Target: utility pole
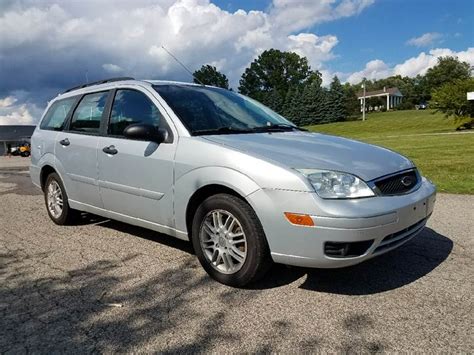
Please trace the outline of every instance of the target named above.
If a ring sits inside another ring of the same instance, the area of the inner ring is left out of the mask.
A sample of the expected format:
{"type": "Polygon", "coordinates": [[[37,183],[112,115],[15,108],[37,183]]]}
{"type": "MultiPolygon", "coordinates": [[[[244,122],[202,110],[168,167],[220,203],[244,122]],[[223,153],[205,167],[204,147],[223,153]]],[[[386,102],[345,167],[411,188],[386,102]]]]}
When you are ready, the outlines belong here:
{"type": "Polygon", "coordinates": [[[362,85],[363,91],[363,116],[362,120],[365,121],[366,107],[366,89],[365,80],[364,80],[362,85]]]}

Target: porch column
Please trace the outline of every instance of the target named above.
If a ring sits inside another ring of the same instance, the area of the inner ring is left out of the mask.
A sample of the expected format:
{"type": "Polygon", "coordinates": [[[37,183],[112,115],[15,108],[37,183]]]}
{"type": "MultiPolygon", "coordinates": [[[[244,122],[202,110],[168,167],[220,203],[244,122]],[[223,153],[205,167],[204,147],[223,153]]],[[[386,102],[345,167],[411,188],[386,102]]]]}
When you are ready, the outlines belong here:
{"type": "Polygon", "coordinates": [[[390,96],[391,95],[387,94],[387,104],[386,106],[387,112],[390,108],[390,96]]]}

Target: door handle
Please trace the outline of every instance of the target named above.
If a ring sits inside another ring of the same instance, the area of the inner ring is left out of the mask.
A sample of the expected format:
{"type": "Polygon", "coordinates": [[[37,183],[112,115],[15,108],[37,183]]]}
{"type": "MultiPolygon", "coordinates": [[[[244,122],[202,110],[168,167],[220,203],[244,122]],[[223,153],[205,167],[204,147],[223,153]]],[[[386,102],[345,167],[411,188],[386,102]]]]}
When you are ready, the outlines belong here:
{"type": "Polygon", "coordinates": [[[111,146],[107,146],[103,148],[103,152],[107,154],[114,155],[118,153],[118,151],[115,147],[114,145],[109,145],[111,146]]]}
{"type": "Polygon", "coordinates": [[[70,142],[68,138],[66,138],[59,141],[59,143],[63,146],[69,146],[70,144],[70,142]]]}

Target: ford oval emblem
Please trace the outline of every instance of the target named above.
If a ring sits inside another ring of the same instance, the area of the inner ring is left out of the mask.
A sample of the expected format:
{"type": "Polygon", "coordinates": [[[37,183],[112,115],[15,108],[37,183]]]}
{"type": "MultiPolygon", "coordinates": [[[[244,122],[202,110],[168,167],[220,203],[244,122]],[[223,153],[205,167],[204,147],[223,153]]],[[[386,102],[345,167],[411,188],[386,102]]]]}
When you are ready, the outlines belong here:
{"type": "Polygon", "coordinates": [[[414,178],[411,176],[404,176],[401,180],[402,185],[406,186],[404,187],[409,187],[413,185],[414,181],[414,178]]]}

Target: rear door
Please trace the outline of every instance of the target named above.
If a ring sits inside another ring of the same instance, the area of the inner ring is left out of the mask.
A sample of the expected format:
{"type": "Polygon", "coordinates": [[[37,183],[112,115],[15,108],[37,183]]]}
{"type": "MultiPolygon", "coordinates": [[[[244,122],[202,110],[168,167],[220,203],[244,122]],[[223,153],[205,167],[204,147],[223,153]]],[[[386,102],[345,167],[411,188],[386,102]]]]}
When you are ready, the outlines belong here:
{"type": "Polygon", "coordinates": [[[73,113],[66,130],[59,133],[56,138],[55,154],[57,159],[56,165],[62,174],[66,189],[69,199],[76,202],[100,208],[104,207],[99,193],[98,180],[97,155],[98,143],[101,123],[110,91],[102,91],[83,95],[73,113]]]}
{"type": "Polygon", "coordinates": [[[114,91],[114,97],[111,107],[108,128],[105,136],[99,138],[98,151],[99,181],[100,191],[104,205],[107,210],[170,227],[174,226],[173,209],[173,160],[176,148],[176,140],[159,144],[148,141],[131,140],[124,137],[123,132],[128,125],[135,123],[145,123],[166,129],[172,134],[171,127],[165,119],[164,112],[157,101],[146,90],[127,88],[121,88],[114,91]]]}

